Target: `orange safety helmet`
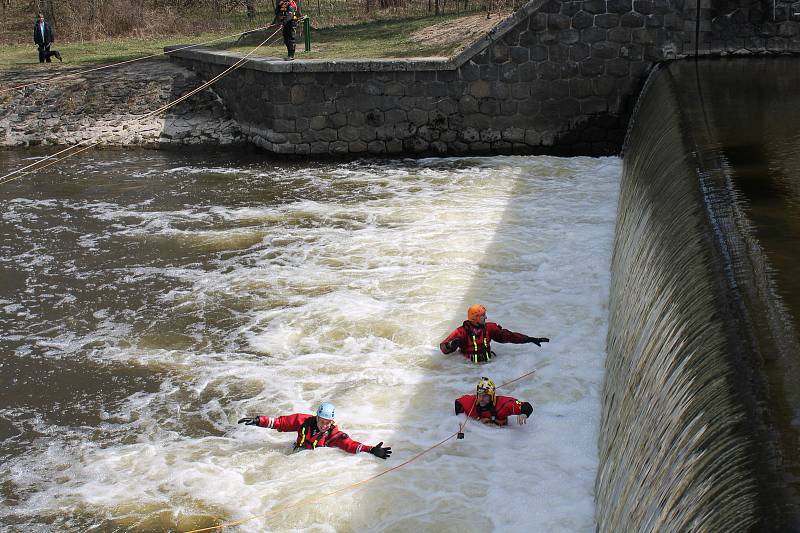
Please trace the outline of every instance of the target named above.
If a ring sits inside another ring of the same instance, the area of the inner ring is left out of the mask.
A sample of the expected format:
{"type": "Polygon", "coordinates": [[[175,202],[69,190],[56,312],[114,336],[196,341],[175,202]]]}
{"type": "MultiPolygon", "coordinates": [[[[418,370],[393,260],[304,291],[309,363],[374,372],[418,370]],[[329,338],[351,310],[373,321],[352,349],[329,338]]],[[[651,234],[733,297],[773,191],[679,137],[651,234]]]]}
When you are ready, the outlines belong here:
{"type": "Polygon", "coordinates": [[[469,321],[474,322],[478,322],[479,318],[486,315],[486,309],[483,305],[479,304],[474,304],[469,307],[467,313],[467,317],[469,321]]]}

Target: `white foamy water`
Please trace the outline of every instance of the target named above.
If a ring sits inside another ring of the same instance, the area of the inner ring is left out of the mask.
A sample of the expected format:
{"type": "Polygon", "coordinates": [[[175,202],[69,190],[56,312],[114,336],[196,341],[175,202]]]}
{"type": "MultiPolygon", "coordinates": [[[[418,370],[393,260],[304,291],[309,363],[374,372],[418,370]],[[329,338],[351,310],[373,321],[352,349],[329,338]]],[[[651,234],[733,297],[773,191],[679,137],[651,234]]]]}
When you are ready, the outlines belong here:
{"type": "MultiPolygon", "coordinates": [[[[78,237],[84,248],[97,253],[112,242],[180,251],[168,264],[139,261],[114,269],[120,280],[146,289],[156,279],[166,288],[149,296],[157,313],[123,303],[94,310],[92,332],[60,332],[38,345],[49,357],[75,353],[87,360],[143,369],[161,377],[157,390],[137,392],[103,413],[98,428],[38,423],[35,444],[4,466],[1,480],[13,483],[20,500],[0,512],[12,524],[43,516],[68,528],[181,530],[259,517],[223,531],[475,531],[594,531],[593,495],[606,331],[609,270],[621,162],[617,159],[500,157],[483,159],[443,159],[294,170],[293,175],[213,168],[216,180],[232,180],[231,187],[266,179],[295,192],[287,201],[245,205],[213,200],[168,209],[103,200],[77,201],[76,210],[103,229],[78,237]],[[401,468],[358,487],[329,497],[317,498],[395,466],[455,433],[461,418],[453,414],[454,398],[471,392],[483,374],[502,384],[536,368],[536,374],[498,391],[535,404],[529,424],[497,429],[469,423],[464,440],[451,440],[401,468]],[[383,440],[395,453],[385,463],[369,454],[349,455],[336,448],[290,454],[295,435],[235,424],[239,417],[312,412],[322,400],[337,406],[337,424],[353,438],[371,445],[383,440]],[[477,368],[456,355],[442,356],[437,344],[464,320],[467,306],[478,301],[488,308],[488,319],[514,331],[551,338],[549,345],[494,345],[498,358],[477,368]]],[[[187,166],[168,173],[169,178],[203,175],[203,168],[187,166]]],[[[5,216],[25,218],[15,210],[5,216]]]]}

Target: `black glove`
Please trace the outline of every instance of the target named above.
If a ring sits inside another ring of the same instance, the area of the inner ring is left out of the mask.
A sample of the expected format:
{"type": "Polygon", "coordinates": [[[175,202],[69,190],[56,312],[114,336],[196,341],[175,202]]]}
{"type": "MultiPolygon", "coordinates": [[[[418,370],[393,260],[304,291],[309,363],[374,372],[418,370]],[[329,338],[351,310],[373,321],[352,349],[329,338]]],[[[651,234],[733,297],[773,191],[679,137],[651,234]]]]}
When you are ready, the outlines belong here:
{"type": "Polygon", "coordinates": [[[261,417],[246,417],[239,419],[237,423],[240,424],[244,423],[246,425],[258,425],[259,423],[259,418],[261,417]]]}
{"type": "Polygon", "coordinates": [[[542,338],[529,337],[524,341],[527,343],[533,343],[540,347],[542,342],[549,342],[549,338],[542,337],[542,338]]]}
{"type": "Polygon", "coordinates": [[[383,442],[381,441],[375,446],[370,450],[370,453],[381,459],[386,459],[392,454],[391,447],[382,447],[383,442]]]}
{"type": "Polygon", "coordinates": [[[447,345],[449,350],[452,352],[457,350],[460,347],[460,343],[461,345],[460,339],[452,339],[448,345],[447,345]]]}

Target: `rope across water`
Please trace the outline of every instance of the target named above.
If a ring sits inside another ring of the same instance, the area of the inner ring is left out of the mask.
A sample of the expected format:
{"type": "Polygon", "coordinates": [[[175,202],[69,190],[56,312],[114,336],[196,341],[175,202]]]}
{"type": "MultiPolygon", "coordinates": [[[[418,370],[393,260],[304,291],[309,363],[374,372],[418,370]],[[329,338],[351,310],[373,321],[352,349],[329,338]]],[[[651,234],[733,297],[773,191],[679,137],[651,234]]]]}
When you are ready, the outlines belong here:
{"type": "MultiPolygon", "coordinates": [[[[184,533],[197,533],[216,530],[224,528],[238,525],[262,518],[264,518],[306,505],[318,502],[324,499],[349,490],[357,488],[367,483],[405,466],[456,437],[463,431],[471,417],[475,404],[475,402],[466,417],[459,425],[459,430],[401,463],[362,480],[356,482],[324,494],[303,500],[294,504],[280,507],[259,515],[236,521],[224,523],[214,526],[198,529],[190,530],[184,533]]],[[[534,369],[522,375],[497,387],[502,388],[521,380],[536,373],[539,369],[534,369]]]]}
{"type": "MultiPolygon", "coordinates": [[[[100,142],[107,133],[91,139],[87,139],[69,147],[6,174],[0,177],[0,186],[36,171],[49,167],[77,154],[87,150],[100,142]],[[50,159],[55,159],[46,164],[42,164],[50,159]],[[68,154],[58,158],[60,154],[68,154]]],[[[208,87],[230,72],[238,68],[253,54],[281,31],[280,27],[249,52],[222,72],[205,83],[159,108],[144,115],[136,118],[136,120],[146,119],[165,111],[208,87]]]]}

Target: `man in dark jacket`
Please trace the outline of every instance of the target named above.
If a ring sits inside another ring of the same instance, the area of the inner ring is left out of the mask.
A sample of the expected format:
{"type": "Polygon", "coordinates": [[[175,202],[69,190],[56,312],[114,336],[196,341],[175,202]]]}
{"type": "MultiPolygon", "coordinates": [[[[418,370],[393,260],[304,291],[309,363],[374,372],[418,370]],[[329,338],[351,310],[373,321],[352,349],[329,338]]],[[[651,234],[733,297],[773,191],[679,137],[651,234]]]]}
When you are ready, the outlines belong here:
{"type": "Polygon", "coordinates": [[[54,56],[60,61],[62,61],[62,55],[57,51],[51,51],[50,46],[54,41],[54,36],[52,30],[45,20],[43,14],[39,13],[33,31],[33,39],[38,48],[40,63],[51,62],[51,57],[54,56]]]}

